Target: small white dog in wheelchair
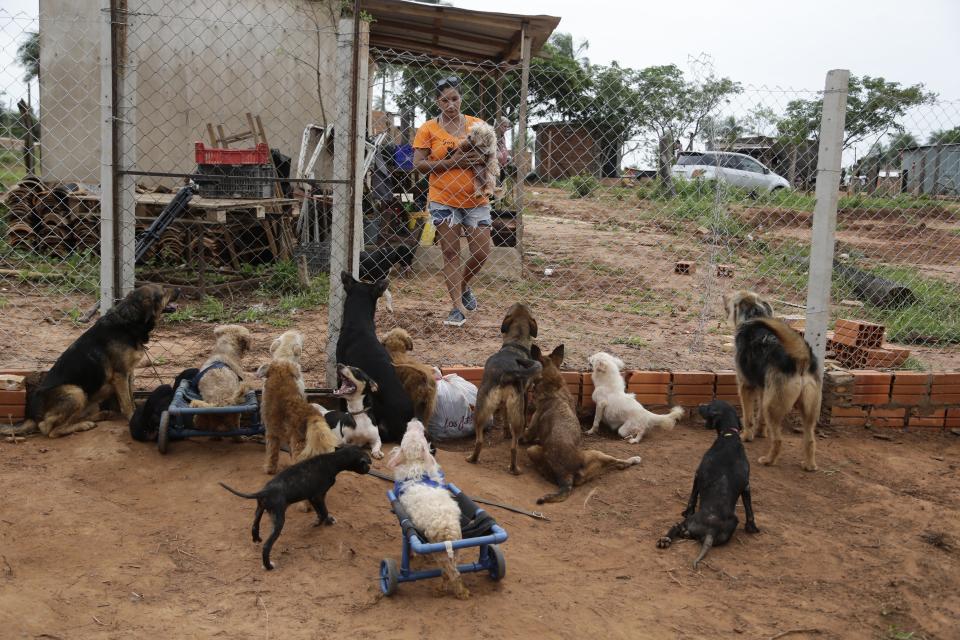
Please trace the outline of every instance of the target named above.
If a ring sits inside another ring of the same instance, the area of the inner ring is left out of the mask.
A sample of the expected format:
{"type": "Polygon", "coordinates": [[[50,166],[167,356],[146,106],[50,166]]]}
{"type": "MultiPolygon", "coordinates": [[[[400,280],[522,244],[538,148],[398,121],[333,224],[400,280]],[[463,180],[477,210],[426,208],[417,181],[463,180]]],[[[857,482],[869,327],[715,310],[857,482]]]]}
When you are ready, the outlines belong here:
{"type": "MultiPolygon", "coordinates": [[[[450,542],[462,539],[459,504],[447,488],[442,470],[430,450],[423,423],[414,418],[408,424],[400,445],[391,451],[387,466],[393,470],[395,484],[394,491],[400,503],[407,512],[414,526],[425,534],[428,542],[450,542]]],[[[457,568],[456,554],[451,546],[447,546],[447,552],[434,554],[442,572],[441,591],[445,591],[448,582],[457,598],[464,599],[470,597],[457,568]]]]}
{"type": "Polygon", "coordinates": [[[638,443],[650,428],[659,427],[669,430],[673,428],[678,420],[684,416],[684,409],[676,405],[668,414],[662,415],[653,413],[644,408],[636,399],[634,394],[626,393],[624,380],[621,374],[625,362],[607,352],[598,352],[589,357],[594,387],[592,398],[597,407],[592,427],[586,434],[595,434],[602,421],[630,443],[638,443]]]}

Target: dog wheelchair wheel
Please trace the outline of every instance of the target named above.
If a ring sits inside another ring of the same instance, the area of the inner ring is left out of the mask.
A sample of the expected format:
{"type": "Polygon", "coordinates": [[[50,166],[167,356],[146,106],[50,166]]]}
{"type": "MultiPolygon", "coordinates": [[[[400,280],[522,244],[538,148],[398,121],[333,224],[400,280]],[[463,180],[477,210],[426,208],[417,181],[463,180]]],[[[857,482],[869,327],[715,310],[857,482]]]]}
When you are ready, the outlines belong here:
{"type": "Polygon", "coordinates": [[[504,555],[498,544],[492,544],[487,547],[487,562],[489,565],[489,575],[492,580],[499,581],[506,575],[506,564],[504,555]]]}
{"type": "Polygon", "coordinates": [[[170,417],[168,411],[163,411],[161,415],[158,432],[157,441],[158,451],[162,454],[166,454],[169,442],[169,423],[170,417]]]}
{"type": "Polygon", "coordinates": [[[386,558],[381,561],[380,570],[380,587],[382,592],[387,596],[393,595],[396,591],[399,580],[399,571],[397,563],[394,559],[386,558]]]}

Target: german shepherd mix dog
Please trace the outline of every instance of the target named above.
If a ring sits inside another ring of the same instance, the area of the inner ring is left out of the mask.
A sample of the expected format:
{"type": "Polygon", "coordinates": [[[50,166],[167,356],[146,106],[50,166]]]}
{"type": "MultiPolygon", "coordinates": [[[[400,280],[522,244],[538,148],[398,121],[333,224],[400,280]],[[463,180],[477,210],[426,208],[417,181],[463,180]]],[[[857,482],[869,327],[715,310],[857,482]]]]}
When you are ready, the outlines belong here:
{"type": "Polygon", "coordinates": [[[132,394],[134,368],[144,355],[144,347],[160,316],[179,295],[179,290],[155,285],[147,285],[135,289],[103,316],[66,349],[30,396],[26,408],[27,419],[17,432],[26,433],[36,428],[43,434],[53,438],[91,429],[107,415],[100,413],[100,404],[115,398],[123,417],[129,421],[136,409],[132,394]]]}
{"type": "Polygon", "coordinates": [[[699,412],[705,419],[707,428],[716,429],[717,437],[710,449],[705,453],[697,469],[689,502],[683,514],[684,520],[674,525],[657,543],[657,548],[668,548],[678,538],[695,539],[702,542],[701,551],[692,564],[695,570],[712,546],[725,544],[732,536],[739,522],[734,510],[738,499],[742,499],[746,516],[745,531],[752,533],[759,532],[754,519],[749,482],[749,463],[740,439],[740,422],[733,407],[724,401],[715,400],[699,407],[699,412]],[[697,512],[698,497],[701,506],[697,512]]]}
{"type": "Polygon", "coordinates": [[[341,278],[346,294],[344,306],[342,327],[337,341],[336,352],[337,362],[362,369],[378,386],[377,392],[371,394],[373,422],[385,430],[383,440],[390,442],[399,442],[405,433],[407,423],[414,415],[413,403],[405,391],[387,351],[377,338],[375,323],[376,303],[390,284],[386,278],[371,284],[355,280],[350,273],[342,272],[341,278]]]}
{"type": "Polygon", "coordinates": [[[532,420],[523,437],[524,442],[535,441],[539,443],[527,448],[527,453],[534,465],[545,478],[556,483],[559,487],[558,491],[539,498],[536,503],[559,502],[566,500],[574,487],[585,483],[612,469],[623,469],[641,463],[641,458],[637,456],[626,459],[619,459],[597,450],[581,450],[582,437],[579,421],[573,408],[574,402],[560,371],[564,356],[564,345],[560,344],[547,356],[543,355],[537,345],[532,346],[530,354],[542,364],[542,372],[534,387],[534,397],[536,408],[532,420]]]}
{"type": "Polygon", "coordinates": [[[753,292],[740,291],[730,296],[724,296],[724,305],[730,321],[736,328],[735,355],[738,389],[743,409],[744,440],[751,441],[757,432],[756,410],[759,405],[767,434],[771,437],[771,445],[767,455],[760,457],[758,462],[770,466],[777,461],[781,448],[781,424],[785,415],[795,406],[799,409],[802,421],[804,450],[802,468],[807,471],[815,471],[815,428],[820,409],[822,390],[822,382],[817,361],[811,349],[799,333],[780,320],[772,318],[772,307],[753,292]]]}
{"type": "Polygon", "coordinates": [[[503,408],[506,426],[512,436],[510,472],[516,475],[521,474],[517,461],[517,451],[518,439],[524,431],[525,416],[524,401],[526,392],[531,379],[541,372],[542,364],[531,357],[531,347],[538,330],[537,323],[528,308],[520,303],[515,303],[509,309],[501,325],[502,349],[487,359],[478,393],[474,422],[476,438],[474,451],[466,460],[471,463],[478,462],[483,443],[483,430],[498,409],[503,408]]]}
{"type": "Polygon", "coordinates": [[[414,414],[425,426],[429,424],[436,406],[437,388],[437,381],[434,377],[433,368],[416,360],[409,352],[413,350],[413,342],[408,332],[398,327],[393,329],[384,336],[381,341],[389,354],[394,365],[397,375],[414,405],[414,414]]]}

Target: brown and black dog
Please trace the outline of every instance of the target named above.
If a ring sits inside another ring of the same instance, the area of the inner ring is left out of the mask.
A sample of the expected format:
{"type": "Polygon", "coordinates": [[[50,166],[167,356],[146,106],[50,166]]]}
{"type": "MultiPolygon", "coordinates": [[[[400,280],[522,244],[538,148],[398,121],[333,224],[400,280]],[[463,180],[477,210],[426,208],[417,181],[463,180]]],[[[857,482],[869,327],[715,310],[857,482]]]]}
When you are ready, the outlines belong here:
{"type": "Polygon", "coordinates": [[[739,291],[730,296],[724,296],[724,303],[730,322],[736,327],[735,357],[738,388],[743,410],[744,440],[752,441],[758,429],[756,412],[759,407],[765,429],[761,432],[771,436],[771,445],[768,454],[759,458],[760,464],[773,465],[781,454],[781,424],[784,417],[795,406],[799,409],[802,421],[804,450],[802,468],[807,471],[815,471],[815,429],[820,410],[822,390],[822,381],[817,361],[810,347],[799,333],[780,320],[772,317],[772,306],[756,294],[748,291],[739,291]]]}
{"type": "Polygon", "coordinates": [[[568,498],[574,486],[579,486],[613,469],[621,470],[640,463],[641,459],[638,455],[627,459],[619,459],[598,450],[581,450],[582,435],[579,421],[574,410],[574,402],[560,371],[564,356],[564,345],[560,344],[546,357],[535,344],[530,354],[542,364],[542,372],[534,384],[534,398],[536,409],[530,424],[524,434],[523,442],[538,442],[527,448],[527,453],[534,465],[543,476],[559,486],[558,492],[545,495],[537,500],[538,504],[563,501],[568,498]]]}
{"type": "Polygon", "coordinates": [[[414,405],[414,416],[428,427],[436,405],[437,391],[437,382],[434,376],[432,368],[416,360],[409,352],[413,350],[413,343],[412,339],[407,331],[399,327],[393,329],[385,335],[381,341],[388,353],[395,367],[397,375],[414,405]]]}
{"type": "Polygon", "coordinates": [[[29,396],[27,410],[27,419],[17,432],[26,433],[38,428],[41,433],[52,438],[90,429],[96,426],[96,421],[106,417],[100,410],[100,404],[115,399],[124,418],[131,419],[135,409],[132,392],[134,369],[144,355],[144,346],[161,315],[179,295],[179,290],[155,285],[147,285],[135,289],[104,315],[61,354],[41,383],[29,396]]]}
{"type": "Polygon", "coordinates": [[[531,347],[538,331],[537,323],[528,308],[520,303],[515,303],[509,309],[500,327],[503,335],[502,349],[487,359],[478,393],[474,422],[476,437],[474,452],[466,460],[471,463],[477,463],[483,444],[483,430],[496,411],[502,407],[506,426],[512,436],[510,473],[519,474],[520,469],[517,463],[517,451],[518,439],[524,430],[525,415],[524,400],[531,378],[541,372],[542,365],[531,357],[531,347]]]}

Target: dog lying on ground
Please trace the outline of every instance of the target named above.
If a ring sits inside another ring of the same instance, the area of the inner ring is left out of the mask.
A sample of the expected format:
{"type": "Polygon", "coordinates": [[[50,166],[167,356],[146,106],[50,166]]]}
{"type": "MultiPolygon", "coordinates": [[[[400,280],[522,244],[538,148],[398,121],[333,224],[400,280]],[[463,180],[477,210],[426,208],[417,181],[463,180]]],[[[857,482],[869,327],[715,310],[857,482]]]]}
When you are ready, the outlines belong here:
{"type": "Polygon", "coordinates": [[[388,353],[377,337],[375,323],[376,302],[390,284],[387,280],[380,280],[373,284],[359,282],[346,272],[342,272],[341,277],[346,293],[341,331],[338,338],[336,352],[337,362],[363,370],[377,385],[378,391],[372,394],[372,421],[384,429],[384,439],[388,442],[398,442],[404,434],[407,422],[413,417],[413,404],[403,387],[388,353]]]}
{"type": "Polygon", "coordinates": [[[739,521],[734,510],[738,499],[742,499],[746,517],[745,530],[749,533],[759,532],[754,519],[749,482],[749,464],[740,437],[740,421],[733,407],[724,401],[716,400],[699,407],[699,411],[706,421],[706,428],[714,428],[718,434],[712,446],[704,455],[697,469],[689,502],[683,513],[684,520],[674,525],[657,543],[658,548],[667,548],[678,538],[695,539],[702,542],[701,550],[693,563],[694,570],[713,546],[725,544],[732,536],[739,521]],[[698,497],[701,506],[697,511],[698,497]]]}
{"type": "Polygon", "coordinates": [[[408,332],[401,328],[394,328],[384,336],[381,342],[387,350],[394,365],[397,374],[403,386],[413,403],[415,417],[428,426],[436,406],[437,390],[437,382],[434,376],[433,368],[419,362],[408,353],[413,350],[413,342],[408,332]]]}
{"type": "Polygon", "coordinates": [[[525,417],[525,396],[531,379],[540,373],[543,365],[531,357],[531,347],[538,331],[538,326],[529,309],[521,303],[515,303],[509,309],[501,324],[502,348],[485,362],[483,376],[478,390],[475,416],[474,420],[476,437],[474,451],[466,460],[471,463],[478,462],[483,443],[483,430],[498,409],[503,408],[506,428],[512,437],[510,472],[516,475],[520,473],[517,458],[518,439],[524,431],[525,417]]]}
{"type": "Polygon", "coordinates": [[[273,521],[273,530],[262,548],[262,561],[265,569],[272,570],[275,566],[270,559],[270,552],[284,525],[287,506],[303,500],[309,501],[318,516],[315,526],[335,524],[336,520],[328,511],[325,502],[325,496],[335,482],[338,473],[349,470],[359,474],[367,474],[370,468],[370,457],[357,447],[344,447],[331,453],[315,456],[297,463],[275,476],[258,493],[248,494],[239,492],[221,482],[220,485],[232,493],[243,498],[258,500],[252,528],[252,538],[254,543],[260,543],[260,522],[264,511],[269,513],[273,521]]]}
{"type": "Polygon", "coordinates": [[[324,418],[303,396],[299,384],[302,376],[299,366],[287,359],[279,359],[260,367],[257,375],[266,378],[263,388],[261,404],[261,418],[264,424],[266,445],[264,471],[269,474],[276,474],[281,443],[287,444],[292,460],[298,461],[333,451],[337,443],[336,439],[324,418]]]}
{"type": "MultiPolygon", "coordinates": [[[[388,467],[393,470],[395,483],[394,492],[416,528],[424,533],[428,542],[456,541],[462,538],[460,507],[446,486],[444,475],[434,456],[430,454],[423,423],[415,419],[410,421],[400,445],[391,451],[388,467]]],[[[445,591],[449,583],[457,598],[464,599],[470,597],[457,568],[456,552],[449,546],[446,554],[431,554],[437,560],[442,572],[441,590],[445,591]]]]}
{"type": "MultiPolygon", "coordinates": [[[[155,388],[143,404],[137,407],[129,422],[129,428],[131,436],[134,440],[144,442],[156,442],[162,413],[168,410],[176,392],[183,380],[192,380],[200,370],[196,368],[191,368],[183,371],[178,375],[172,385],[162,384],[155,388]]],[[[193,424],[192,415],[187,414],[183,416],[185,426],[192,428],[193,424]]]]}
{"type": "Polygon", "coordinates": [[[485,163],[480,167],[474,169],[474,181],[475,191],[473,195],[477,197],[482,196],[493,197],[496,193],[496,181],[500,173],[500,167],[497,155],[497,136],[494,128],[485,122],[475,122],[471,127],[465,139],[460,144],[460,149],[466,152],[475,152],[481,154],[485,163]]]}
{"type": "Polygon", "coordinates": [[[353,418],[354,423],[352,427],[341,421],[339,430],[343,443],[359,446],[369,445],[371,449],[371,457],[381,459],[384,455],[381,450],[382,445],[379,430],[368,415],[369,404],[365,399],[368,392],[372,394],[376,392],[378,388],[376,383],[364,372],[360,368],[337,364],[337,373],[340,384],[333,394],[346,400],[348,414],[353,418]]]}
{"type": "Polygon", "coordinates": [[[594,389],[592,396],[596,409],[592,428],[585,433],[594,435],[602,421],[630,443],[638,443],[651,428],[658,427],[671,431],[678,420],[684,416],[683,407],[675,406],[666,415],[654,414],[646,409],[635,399],[635,395],[626,393],[624,380],[621,371],[624,366],[623,360],[604,352],[599,352],[590,356],[588,360],[591,366],[594,389]]]}
{"type": "MultiPolygon", "coordinates": [[[[222,325],[214,328],[215,343],[211,355],[203,364],[192,382],[193,391],[201,396],[202,400],[193,400],[190,407],[221,407],[241,404],[249,388],[243,381],[242,360],[251,347],[252,341],[249,329],[239,325],[222,325]]],[[[240,414],[197,414],[194,419],[195,427],[203,430],[226,431],[239,428],[240,414]]]]}
{"type": "Polygon", "coordinates": [[[172,309],[171,304],[179,295],[179,290],[157,285],[147,285],[135,289],[97,321],[64,351],[38,386],[28,397],[25,423],[10,433],[23,434],[38,429],[44,435],[53,438],[94,428],[98,420],[106,419],[112,412],[100,412],[100,404],[115,399],[124,418],[129,421],[136,408],[132,394],[134,369],[141,360],[151,333],[163,312],[172,309]]]}
{"type": "Polygon", "coordinates": [[[528,456],[544,477],[558,485],[560,490],[537,499],[537,503],[562,502],[568,498],[574,486],[579,486],[613,469],[623,469],[641,462],[640,456],[623,459],[619,459],[597,450],[581,450],[582,438],[579,421],[573,408],[573,399],[560,372],[564,354],[564,347],[561,343],[547,356],[543,355],[537,345],[532,346],[531,355],[542,364],[542,372],[534,384],[534,398],[536,409],[522,440],[526,441],[539,443],[527,448],[528,456]]]}
{"type": "Polygon", "coordinates": [[[817,360],[810,347],[799,333],[780,320],[772,318],[772,307],[753,292],[740,291],[728,297],[724,295],[724,305],[730,322],[736,327],[735,356],[738,389],[743,410],[744,440],[752,441],[758,429],[756,412],[759,408],[767,434],[772,438],[768,454],[759,458],[761,464],[772,465],[777,461],[781,450],[781,427],[784,416],[795,406],[800,410],[803,433],[803,457],[802,468],[807,471],[816,471],[815,452],[815,428],[819,416],[822,394],[822,381],[817,360]]]}

